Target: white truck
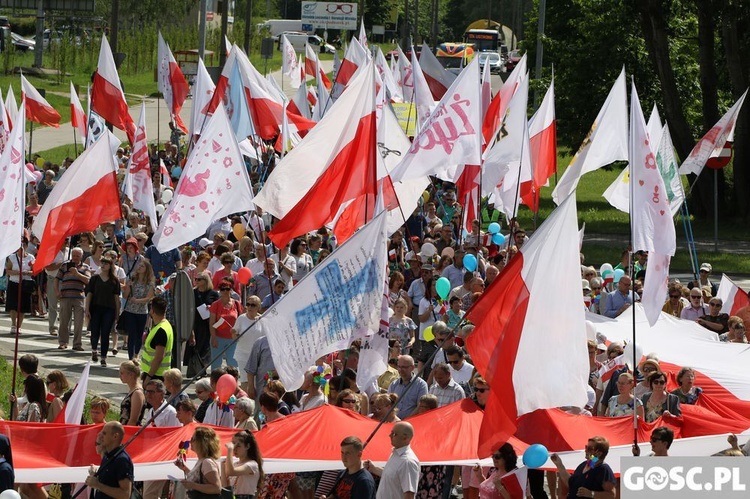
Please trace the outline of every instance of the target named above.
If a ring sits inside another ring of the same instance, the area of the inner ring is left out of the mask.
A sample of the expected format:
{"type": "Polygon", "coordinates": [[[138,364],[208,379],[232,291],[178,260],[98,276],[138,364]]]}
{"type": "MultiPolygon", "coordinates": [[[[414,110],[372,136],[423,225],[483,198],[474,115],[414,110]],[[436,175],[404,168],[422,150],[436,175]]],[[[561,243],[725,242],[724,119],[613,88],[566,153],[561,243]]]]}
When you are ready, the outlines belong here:
{"type": "Polygon", "coordinates": [[[311,25],[303,24],[302,20],[280,19],[274,19],[266,21],[260,25],[260,29],[267,29],[270,33],[271,37],[276,41],[281,33],[286,32],[302,32],[310,34],[315,33],[311,25]]]}

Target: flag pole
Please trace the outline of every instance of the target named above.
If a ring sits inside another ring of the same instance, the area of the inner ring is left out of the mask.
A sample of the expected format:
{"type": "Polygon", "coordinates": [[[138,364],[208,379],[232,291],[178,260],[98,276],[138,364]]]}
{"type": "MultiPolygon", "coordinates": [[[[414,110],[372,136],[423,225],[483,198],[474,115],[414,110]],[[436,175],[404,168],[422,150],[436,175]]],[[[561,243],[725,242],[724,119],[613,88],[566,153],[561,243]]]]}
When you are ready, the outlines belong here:
{"type": "MultiPolygon", "coordinates": [[[[635,277],[633,237],[634,233],[633,220],[633,216],[634,204],[633,206],[635,177],[634,172],[635,168],[632,159],[632,145],[629,145],[630,166],[629,199],[629,237],[630,245],[628,274],[631,280],[631,304],[633,359],[633,369],[632,367],[634,381],[637,385],[636,372],[637,368],[636,339],[636,322],[635,277]]],[[[633,414],[633,451],[637,449],[640,454],[638,447],[638,432],[637,401],[634,401],[633,414]]],[[[630,119],[629,142],[632,143],[633,139],[633,119],[631,110],[630,119]]],[[[633,105],[633,97],[631,94],[631,109],[633,105]]],[[[635,89],[634,82],[633,83],[633,89],[635,89]]]]}
{"type": "Polygon", "coordinates": [[[74,141],[74,153],[76,157],[78,156],[77,145],[77,141],[76,128],[74,125],[73,129],[74,141]]]}
{"type": "MultiPolygon", "coordinates": [[[[29,120],[30,129],[29,134],[29,147],[28,158],[28,162],[32,162],[32,155],[33,133],[33,121],[29,120]]],[[[25,100],[24,102],[22,98],[22,105],[25,105],[25,100]]],[[[22,124],[23,127],[26,124],[22,124]]]]}

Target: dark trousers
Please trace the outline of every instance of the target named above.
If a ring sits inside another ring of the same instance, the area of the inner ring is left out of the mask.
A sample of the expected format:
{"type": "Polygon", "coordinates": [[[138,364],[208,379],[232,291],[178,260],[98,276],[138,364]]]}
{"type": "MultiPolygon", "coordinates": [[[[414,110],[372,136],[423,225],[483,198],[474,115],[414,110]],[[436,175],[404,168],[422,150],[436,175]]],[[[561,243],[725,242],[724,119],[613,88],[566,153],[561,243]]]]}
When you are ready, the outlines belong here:
{"type": "Polygon", "coordinates": [[[100,338],[101,340],[101,355],[103,359],[106,358],[109,348],[110,336],[115,320],[115,309],[113,308],[91,305],[90,310],[91,318],[89,324],[89,328],[91,332],[91,341],[92,351],[96,351],[100,338]]]}

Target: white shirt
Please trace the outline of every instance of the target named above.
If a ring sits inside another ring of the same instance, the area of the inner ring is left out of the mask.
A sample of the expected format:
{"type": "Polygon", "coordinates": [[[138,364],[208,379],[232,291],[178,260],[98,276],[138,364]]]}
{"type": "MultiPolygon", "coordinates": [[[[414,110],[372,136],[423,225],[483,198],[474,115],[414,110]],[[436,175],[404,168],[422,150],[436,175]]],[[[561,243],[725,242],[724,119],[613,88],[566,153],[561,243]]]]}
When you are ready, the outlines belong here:
{"type": "Polygon", "coordinates": [[[269,258],[275,262],[277,266],[277,270],[281,279],[285,284],[285,291],[289,291],[293,286],[293,282],[292,277],[296,271],[297,260],[290,254],[288,252],[287,255],[279,265],[279,257],[278,253],[273,253],[269,258]],[[292,275],[289,275],[282,267],[282,266],[292,271],[292,275]]]}
{"type": "Polygon", "coordinates": [[[398,449],[394,449],[385,466],[382,473],[380,482],[375,499],[391,499],[402,498],[405,492],[412,492],[416,494],[418,484],[420,476],[420,466],[418,458],[408,445],[398,449]]]}
{"type": "Polygon", "coordinates": [[[460,385],[468,385],[469,382],[474,369],[474,366],[465,361],[464,361],[463,365],[459,370],[454,369],[453,364],[449,364],[451,371],[451,375],[452,379],[456,381],[460,385]]]}
{"type": "MultiPolygon", "coordinates": [[[[66,260],[66,251],[60,250],[55,257],[51,265],[58,265],[64,263],[66,260]]],[[[58,274],[59,270],[50,271],[45,268],[46,274],[51,278],[56,278],[57,274],[58,274]]]]}
{"type": "MultiPolygon", "coordinates": [[[[152,424],[157,427],[180,427],[182,425],[177,418],[176,409],[170,405],[165,401],[162,405],[162,407],[167,406],[155,419],[152,424]]],[[[145,421],[150,421],[154,413],[154,409],[152,408],[145,413],[145,421]]]]}
{"type": "Polygon", "coordinates": [[[230,428],[234,427],[235,423],[233,411],[225,411],[219,408],[217,404],[214,402],[208,406],[203,423],[206,424],[230,428]]]}

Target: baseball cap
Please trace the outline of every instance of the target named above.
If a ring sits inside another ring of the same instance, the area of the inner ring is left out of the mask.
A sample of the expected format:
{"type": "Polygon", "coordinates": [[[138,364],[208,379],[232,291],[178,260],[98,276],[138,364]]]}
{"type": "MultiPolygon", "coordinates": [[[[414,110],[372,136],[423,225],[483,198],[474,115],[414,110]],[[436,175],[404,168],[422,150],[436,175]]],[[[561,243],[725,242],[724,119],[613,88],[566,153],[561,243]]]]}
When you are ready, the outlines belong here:
{"type": "Polygon", "coordinates": [[[705,271],[709,273],[713,272],[712,271],[712,265],[708,263],[702,263],[700,267],[700,271],[705,271]]]}
{"type": "Polygon", "coordinates": [[[203,237],[205,238],[201,238],[198,243],[200,247],[204,249],[208,246],[212,244],[212,241],[207,238],[203,237]]]}

